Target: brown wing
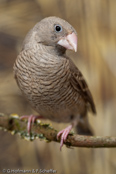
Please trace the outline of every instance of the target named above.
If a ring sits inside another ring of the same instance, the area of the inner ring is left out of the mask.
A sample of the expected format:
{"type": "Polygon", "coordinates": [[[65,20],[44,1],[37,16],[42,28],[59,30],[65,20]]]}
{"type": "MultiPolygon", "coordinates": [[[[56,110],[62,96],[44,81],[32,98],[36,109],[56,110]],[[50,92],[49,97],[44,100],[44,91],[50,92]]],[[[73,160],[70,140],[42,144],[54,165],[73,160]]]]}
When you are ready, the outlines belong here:
{"type": "Polygon", "coordinates": [[[73,63],[74,62],[70,62],[71,78],[71,83],[74,89],[79,92],[86,102],[89,103],[94,114],[96,114],[96,110],[92,95],[84,78],[82,74],[78,69],[73,63]]]}

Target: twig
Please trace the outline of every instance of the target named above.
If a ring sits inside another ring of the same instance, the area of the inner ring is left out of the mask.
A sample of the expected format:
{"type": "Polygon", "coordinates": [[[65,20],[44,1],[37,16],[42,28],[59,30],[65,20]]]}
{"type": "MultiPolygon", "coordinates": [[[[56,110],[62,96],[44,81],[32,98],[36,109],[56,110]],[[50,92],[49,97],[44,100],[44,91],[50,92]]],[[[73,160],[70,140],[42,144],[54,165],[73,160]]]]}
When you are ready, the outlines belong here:
{"type": "MultiPolygon", "coordinates": [[[[18,115],[10,115],[0,114],[0,126],[2,130],[9,131],[13,134],[18,134],[23,138],[27,140],[33,140],[36,138],[44,139],[48,141],[48,142],[51,141],[59,142],[61,141],[56,139],[58,131],[54,129],[48,124],[43,124],[40,122],[36,122],[32,127],[31,135],[28,135],[27,130],[27,124],[25,121],[21,121],[18,115]]],[[[69,134],[67,139],[65,143],[69,148],[71,146],[76,147],[80,147],[97,148],[103,148],[116,147],[116,137],[107,137],[109,136],[104,137],[98,136],[83,136],[75,134],[69,134]]]]}

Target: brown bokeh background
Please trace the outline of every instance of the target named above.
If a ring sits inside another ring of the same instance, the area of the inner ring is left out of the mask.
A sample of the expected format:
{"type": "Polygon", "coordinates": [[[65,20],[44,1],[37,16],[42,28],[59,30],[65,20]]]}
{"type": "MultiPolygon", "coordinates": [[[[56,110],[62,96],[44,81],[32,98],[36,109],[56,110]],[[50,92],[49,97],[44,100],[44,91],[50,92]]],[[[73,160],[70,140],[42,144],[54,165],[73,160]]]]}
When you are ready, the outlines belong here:
{"type": "MultiPolygon", "coordinates": [[[[72,58],[85,77],[91,90],[96,104],[97,112],[97,116],[93,117],[91,113],[89,113],[89,119],[96,135],[109,136],[116,136],[116,57],[116,0],[101,0],[96,1],[88,0],[89,1],[81,0],[48,0],[1,0],[0,3],[0,113],[16,113],[20,115],[29,114],[33,112],[28,104],[23,97],[14,80],[12,67],[18,53],[20,51],[22,42],[27,32],[39,21],[43,18],[49,16],[57,16],[65,19],[74,26],[78,33],[78,53],[68,52],[68,53],[72,58]]],[[[48,143],[38,140],[31,142],[26,141],[17,136],[13,136],[6,132],[0,131],[0,173],[3,168],[8,169],[52,169],[57,170],[57,174],[99,174],[112,174],[116,173],[116,149],[95,149],[77,148],[69,149],[64,146],[61,153],[59,150],[59,144],[54,142],[48,143]]],[[[68,125],[52,123],[53,126],[59,130],[68,125]]]]}

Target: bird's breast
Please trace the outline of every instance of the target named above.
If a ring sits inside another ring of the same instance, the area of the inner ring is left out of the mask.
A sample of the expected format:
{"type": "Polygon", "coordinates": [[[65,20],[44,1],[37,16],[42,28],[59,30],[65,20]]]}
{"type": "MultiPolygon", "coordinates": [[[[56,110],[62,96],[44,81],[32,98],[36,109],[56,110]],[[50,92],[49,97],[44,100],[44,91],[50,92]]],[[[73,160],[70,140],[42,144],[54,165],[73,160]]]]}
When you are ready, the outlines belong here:
{"type": "Polygon", "coordinates": [[[40,114],[52,120],[58,120],[66,122],[70,120],[67,116],[68,114],[69,118],[71,114],[72,116],[72,109],[74,113],[75,108],[77,108],[77,103],[79,104],[78,100],[79,96],[75,90],[74,92],[74,90],[70,84],[70,74],[69,63],[67,59],[65,58],[60,59],[60,61],[53,56],[50,57],[50,54],[47,58],[47,55],[38,55],[41,57],[38,57],[34,54],[30,56],[30,55],[31,54],[23,52],[25,53],[20,54],[17,59],[14,68],[14,70],[16,77],[17,82],[20,88],[25,96],[36,111],[40,114]],[[60,118],[60,114],[62,116],[63,113],[63,118],[60,118]]]}

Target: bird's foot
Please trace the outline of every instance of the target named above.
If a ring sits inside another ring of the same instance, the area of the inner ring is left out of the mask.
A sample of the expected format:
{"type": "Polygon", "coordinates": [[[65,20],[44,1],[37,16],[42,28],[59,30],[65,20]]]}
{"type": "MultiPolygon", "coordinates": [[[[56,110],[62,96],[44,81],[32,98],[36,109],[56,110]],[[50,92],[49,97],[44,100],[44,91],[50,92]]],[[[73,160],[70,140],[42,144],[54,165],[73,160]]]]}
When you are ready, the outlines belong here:
{"type": "Polygon", "coordinates": [[[72,125],[69,125],[68,127],[64,129],[59,132],[58,131],[57,138],[58,140],[61,135],[60,148],[61,151],[63,144],[66,140],[68,135],[72,128],[72,125]]]}
{"type": "Polygon", "coordinates": [[[41,116],[29,115],[25,115],[20,117],[21,120],[26,119],[28,119],[27,128],[29,134],[30,134],[31,126],[31,124],[34,124],[35,120],[37,119],[41,119],[45,118],[41,116]]]}

